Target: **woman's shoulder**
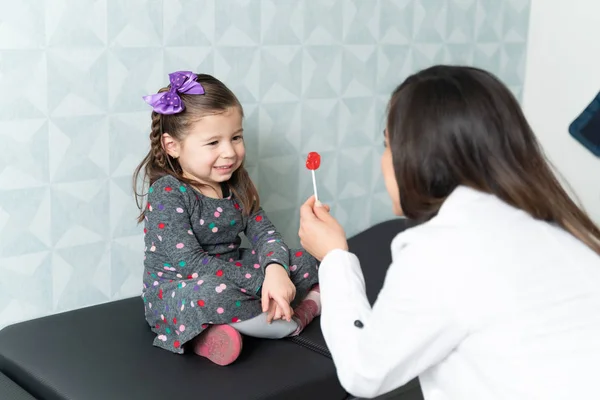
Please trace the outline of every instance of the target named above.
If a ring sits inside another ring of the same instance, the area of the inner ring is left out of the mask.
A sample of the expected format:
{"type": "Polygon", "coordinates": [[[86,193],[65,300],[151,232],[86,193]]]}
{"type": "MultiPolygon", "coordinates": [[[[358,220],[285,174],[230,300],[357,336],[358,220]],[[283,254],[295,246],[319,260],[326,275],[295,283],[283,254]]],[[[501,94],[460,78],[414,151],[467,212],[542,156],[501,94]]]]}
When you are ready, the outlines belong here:
{"type": "Polygon", "coordinates": [[[409,253],[424,259],[443,259],[455,253],[458,249],[456,245],[457,235],[460,235],[460,228],[451,224],[443,224],[433,220],[409,228],[397,234],[392,241],[391,246],[392,255],[396,255],[409,253]]]}

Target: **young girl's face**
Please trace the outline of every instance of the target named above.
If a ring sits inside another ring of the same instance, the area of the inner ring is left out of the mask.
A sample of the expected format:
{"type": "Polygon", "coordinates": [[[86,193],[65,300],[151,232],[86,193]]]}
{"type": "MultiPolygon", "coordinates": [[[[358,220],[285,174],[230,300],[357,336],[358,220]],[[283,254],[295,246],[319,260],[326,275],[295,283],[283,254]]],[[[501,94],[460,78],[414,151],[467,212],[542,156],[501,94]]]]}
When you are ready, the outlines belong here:
{"type": "Polygon", "coordinates": [[[182,141],[175,140],[169,136],[164,139],[165,148],[170,155],[177,158],[182,169],[184,177],[196,180],[202,183],[209,185],[219,192],[218,188],[221,182],[225,182],[229,180],[234,172],[241,166],[245,156],[245,148],[243,139],[242,116],[238,108],[232,107],[221,113],[204,117],[191,125],[189,132],[182,141]]]}
{"type": "Polygon", "coordinates": [[[389,144],[389,136],[386,129],[385,134],[385,149],[381,159],[381,166],[385,184],[387,190],[392,202],[393,211],[395,215],[399,216],[403,215],[400,203],[399,187],[395,175],[391,150],[389,144]]]}

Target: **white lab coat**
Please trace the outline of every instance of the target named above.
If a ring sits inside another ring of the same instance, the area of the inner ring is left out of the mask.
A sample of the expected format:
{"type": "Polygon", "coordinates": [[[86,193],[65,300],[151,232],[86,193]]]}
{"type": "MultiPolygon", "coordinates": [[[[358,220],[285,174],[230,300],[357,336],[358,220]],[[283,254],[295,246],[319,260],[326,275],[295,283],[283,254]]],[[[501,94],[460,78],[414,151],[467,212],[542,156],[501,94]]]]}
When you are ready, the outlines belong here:
{"type": "Polygon", "coordinates": [[[534,219],[493,196],[460,186],[448,198],[435,218],[428,222],[398,234],[391,246],[393,260],[376,303],[371,307],[366,297],[364,279],[358,259],[353,254],[335,249],[324,258],[319,270],[322,305],[322,329],[336,366],[339,379],[344,388],[354,396],[370,398],[390,391],[419,376],[425,400],[544,399],[600,399],[600,257],[568,233],[554,225],[534,219]]]}

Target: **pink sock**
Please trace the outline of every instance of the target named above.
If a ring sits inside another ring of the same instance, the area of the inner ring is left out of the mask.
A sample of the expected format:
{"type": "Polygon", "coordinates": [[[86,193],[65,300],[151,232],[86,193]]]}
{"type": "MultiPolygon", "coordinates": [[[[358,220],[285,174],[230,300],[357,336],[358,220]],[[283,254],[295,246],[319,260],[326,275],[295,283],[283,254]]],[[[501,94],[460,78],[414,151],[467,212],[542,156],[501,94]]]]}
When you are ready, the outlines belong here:
{"type": "Polygon", "coordinates": [[[193,342],[193,350],[198,355],[207,358],[216,364],[223,366],[231,364],[237,359],[241,352],[242,346],[242,339],[240,333],[235,329],[228,325],[213,325],[200,334],[193,342]]]}
{"type": "Polygon", "coordinates": [[[298,325],[298,328],[289,336],[295,336],[301,333],[304,328],[316,317],[320,315],[321,310],[320,293],[319,284],[313,286],[305,298],[294,310],[294,316],[292,317],[298,325]]]}

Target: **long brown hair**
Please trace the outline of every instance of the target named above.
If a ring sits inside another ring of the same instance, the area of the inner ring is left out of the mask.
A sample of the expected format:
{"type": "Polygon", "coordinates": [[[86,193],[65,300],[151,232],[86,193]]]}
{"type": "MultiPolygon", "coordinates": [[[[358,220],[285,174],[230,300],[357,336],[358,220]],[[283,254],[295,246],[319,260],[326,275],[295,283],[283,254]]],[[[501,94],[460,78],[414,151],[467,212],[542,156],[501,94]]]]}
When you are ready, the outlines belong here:
{"type": "Polygon", "coordinates": [[[478,68],[458,66],[434,66],[421,71],[409,77],[394,91],[388,106],[387,126],[395,173],[399,186],[401,207],[406,217],[424,222],[436,215],[445,200],[457,186],[464,185],[496,196],[505,202],[528,213],[534,218],[558,224],[600,255],[600,230],[589,217],[570,197],[558,181],[516,99],[505,85],[493,75],[478,68]]]}
{"type": "MultiPolygon", "coordinates": [[[[188,134],[191,124],[208,115],[213,115],[221,113],[233,107],[239,110],[243,118],[243,109],[238,99],[228,87],[213,76],[205,74],[198,74],[196,81],[202,84],[206,94],[200,95],[179,94],[185,107],[183,112],[171,115],[163,115],[152,111],[151,117],[150,144],[150,150],[135,170],[133,176],[133,188],[137,205],[140,210],[138,222],[143,222],[145,205],[143,201],[147,188],[160,178],[167,175],[171,175],[180,181],[198,187],[206,186],[199,182],[185,178],[178,160],[168,155],[163,146],[162,141],[162,133],[167,133],[180,142],[188,134]],[[142,179],[142,188],[138,188],[140,175],[142,179]]],[[[228,183],[230,190],[242,205],[244,214],[248,215],[258,210],[260,203],[259,195],[243,164],[233,173],[228,183]]],[[[159,90],[159,93],[169,91],[170,85],[159,90]]]]}

